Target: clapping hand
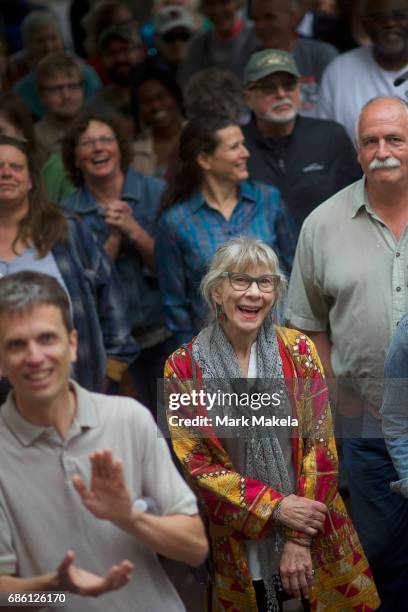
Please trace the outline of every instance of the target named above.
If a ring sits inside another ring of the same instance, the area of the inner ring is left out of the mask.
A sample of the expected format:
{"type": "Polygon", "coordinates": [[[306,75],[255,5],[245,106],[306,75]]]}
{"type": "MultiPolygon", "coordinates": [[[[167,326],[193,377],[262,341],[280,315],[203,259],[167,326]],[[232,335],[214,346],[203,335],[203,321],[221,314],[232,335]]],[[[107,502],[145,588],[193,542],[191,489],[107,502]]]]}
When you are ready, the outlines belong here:
{"type": "Polygon", "coordinates": [[[125,235],[130,238],[134,232],[136,230],[140,229],[140,225],[133,216],[133,211],[127,202],[121,200],[117,200],[110,203],[105,210],[105,221],[113,228],[121,231],[125,235]]]}
{"type": "Polygon", "coordinates": [[[112,566],[105,576],[100,576],[85,570],[74,565],[75,555],[73,551],[67,551],[57,570],[54,581],[56,590],[66,591],[84,596],[91,596],[95,597],[110,591],[119,589],[126,585],[131,579],[132,572],[134,565],[129,561],[124,559],[121,563],[112,566]]]}

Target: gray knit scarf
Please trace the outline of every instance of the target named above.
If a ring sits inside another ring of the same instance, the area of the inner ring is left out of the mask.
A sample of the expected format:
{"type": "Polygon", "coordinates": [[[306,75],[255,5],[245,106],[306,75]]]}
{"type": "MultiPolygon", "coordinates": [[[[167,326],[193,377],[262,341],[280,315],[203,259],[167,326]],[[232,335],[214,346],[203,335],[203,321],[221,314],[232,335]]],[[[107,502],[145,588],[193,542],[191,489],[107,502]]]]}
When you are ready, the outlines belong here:
{"type": "MultiPolygon", "coordinates": [[[[224,393],[261,392],[273,393],[281,391],[281,403],[279,407],[264,408],[263,413],[268,418],[279,412],[279,417],[291,416],[291,407],[285,384],[279,381],[284,379],[282,361],[279,353],[277,337],[273,324],[265,321],[258,334],[256,344],[258,377],[255,381],[244,378],[233,347],[218,322],[209,325],[200,332],[193,344],[193,355],[202,373],[206,389],[211,388],[211,380],[221,386],[224,393]]],[[[246,476],[257,480],[286,495],[294,492],[294,485],[291,481],[279,441],[273,428],[256,425],[245,431],[245,462],[246,476]]],[[[275,587],[276,580],[270,563],[272,546],[278,552],[282,552],[283,542],[276,531],[259,542],[258,550],[262,576],[267,594],[268,612],[274,612],[279,610],[275,587]]],[[[254,413],[251,407],[238,404],[231,406],[214,406],[213,411],[217,410],[217,414],[227,414],[234,417],[245,416],[251,418],[254,413]]]]}

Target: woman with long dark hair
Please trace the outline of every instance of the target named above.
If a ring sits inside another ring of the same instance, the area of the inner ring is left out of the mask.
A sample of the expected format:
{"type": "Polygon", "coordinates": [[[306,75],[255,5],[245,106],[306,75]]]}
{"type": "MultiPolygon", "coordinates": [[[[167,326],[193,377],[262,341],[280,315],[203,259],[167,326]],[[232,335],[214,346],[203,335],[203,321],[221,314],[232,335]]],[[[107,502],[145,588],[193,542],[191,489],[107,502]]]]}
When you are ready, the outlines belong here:
{"type": "Polygon", "coordinates": [[[232,120],[222,116],[213,115],[206,117],[197,117],[188,122],[181,133],[177,168],[163,198],[156,242],[156,267],[165,311],[166,323],[175,335],[175,342],[181,343],[191,338],[200,328],[203,318],[203,308],[198,289],[202,277],[217,247],[233,236],[244,235],[262,239],[278,253],[285,269],[290,270],[295,245],[292,221],[280,197],[279,191],[270,186],[254,183],[248,180],[247,161],[249,154],[246,148],[240,127],[232,120]]]}

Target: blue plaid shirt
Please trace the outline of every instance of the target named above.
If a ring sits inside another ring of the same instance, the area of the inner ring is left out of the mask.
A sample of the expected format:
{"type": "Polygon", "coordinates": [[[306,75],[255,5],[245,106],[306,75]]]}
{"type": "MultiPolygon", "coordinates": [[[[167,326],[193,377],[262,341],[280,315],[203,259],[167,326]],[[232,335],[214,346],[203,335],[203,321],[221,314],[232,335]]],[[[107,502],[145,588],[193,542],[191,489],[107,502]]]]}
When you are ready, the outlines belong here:
{"type": "Polygon", "coordinates": [[[85,225],[77,219],[68,218],[68,240],[58,242],[51,250],[69,293],[73,310],[74,326],[78,332],[79,340],[78,358],[73,368],[74,378],[83,386],[90,390],[100,391],[107,369],[107,359],[130,364],[137,355],[137,347],[130,335],[130,325],[126,306],[127,302],[118,278],[108,258],[85,225]]]}
{"type": "Polygon", "coordinates": [[[296,244],[296,233],[293,220],[282,201],[278,190],[273,187],[249,181],[242,181],[240,188],[239,200],[229,220],[226,220],[220,212],[208,206],[200,192],[196,193],[189,201],[177,204],[164,212],[161,216],[156,237],[156,267],[165,311],[166,323],[174,333],[179,344],[190,340],[203,324],[204,308],[198,289],[199,285],[218,246],[233,237],[243,235],[263,240],[274,249],[285,272],[290,273],[296,244]]]}

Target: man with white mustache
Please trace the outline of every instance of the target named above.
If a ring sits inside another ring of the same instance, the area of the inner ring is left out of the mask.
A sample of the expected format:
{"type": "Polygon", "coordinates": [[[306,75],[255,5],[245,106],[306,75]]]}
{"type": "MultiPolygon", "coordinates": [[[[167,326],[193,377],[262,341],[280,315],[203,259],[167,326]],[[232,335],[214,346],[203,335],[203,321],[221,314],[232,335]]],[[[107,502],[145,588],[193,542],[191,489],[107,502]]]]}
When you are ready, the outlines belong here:
{"type": "Polygon", "coordinates": [[[357,155],[365,176],[360,180],[339,192],[312,212],[305,221],[299,239],[289,288],[287,317],[292,326],[304,330],[317,345],[327,378],[343,378],[343,385],[337,396],[338,413],[343,415],[342,445],[344,466],[347,472],[352,505],[352,518],[370,564],[382,603],[380,611],[406,612],[408,605],[407,579],[408,539],[408,500],[391,490],[389,484],[399,479],[385,445],[379,413],[382,401],[382,383],[385,357],[391,338],[408,307],[408,107],[400,98],[382,96],[369,101],[360,112],[357,124],[357,155]]]}
{"type": "Polygon", "coordinates": [[[278,186],[299,230],[304,219],[320,203],[361,176],[361,171],[357,163],[354,148],[344,129],[335,122],[298,115],[301,103],[300,74],[291,53],[277,49],[268,49],[252,55],[246,68],[244,80],[246,102],[252,112],[251,122],[242,129],[251,155],[248,161],[248,168],[252,179],[278,186]]]}
{"type": "Polygon", "coordinates": [[[371,162],[368,166],[370,170],[374,170],[384,168],[396,168],[401,166],[401,162],[398,159],[391,157],[389,158],[388,158],[383,161],[376,158],[371,162]]]}

